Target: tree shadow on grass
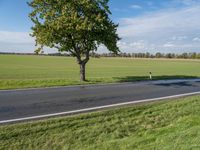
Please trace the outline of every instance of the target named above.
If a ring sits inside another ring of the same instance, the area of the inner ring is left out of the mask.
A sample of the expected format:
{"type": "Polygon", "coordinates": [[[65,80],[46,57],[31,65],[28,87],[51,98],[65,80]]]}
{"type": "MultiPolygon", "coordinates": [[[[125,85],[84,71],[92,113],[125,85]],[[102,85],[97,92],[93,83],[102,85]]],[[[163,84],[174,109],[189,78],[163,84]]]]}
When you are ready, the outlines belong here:
{"type": "MultiPolygon", "coordinates": [[[[119,82],[128,82],[141,81],[145,81],[150,80],[148,76],[127,76],[123,77],[113,77],[113,79],[118,81],[119,82]]],[[[175,79],[195,79],[199,78],[198,76],[194,76],[180,75],[169,75],[165,76],[153,76],[152,80],[160,80],[175,79]]]]}

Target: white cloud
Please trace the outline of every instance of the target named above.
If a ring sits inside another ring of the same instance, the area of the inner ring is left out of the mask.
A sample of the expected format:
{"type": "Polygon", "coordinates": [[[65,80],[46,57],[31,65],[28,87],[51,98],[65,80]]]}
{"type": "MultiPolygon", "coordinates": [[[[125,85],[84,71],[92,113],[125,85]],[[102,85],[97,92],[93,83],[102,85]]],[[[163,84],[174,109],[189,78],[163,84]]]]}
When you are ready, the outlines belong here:
{"type": "Polygon", "coordinates": [[[133,43],[129,42],[118,42],[118,46],[120,47],[124,47],[122,48],[125,49],[125,50],[130,47],[138,49],[141,49],[145,47],[145,43],[142,42],[144,41],[139,41],[135,42],[131,42],[133,43]]]}
{"type": "MultiPolygon", "coordinates": [[[[197,6],[187,7],[183,9],[176,10],[174,9],[159,11],[143,15],[138,17],[132,18],[122,18],[120,22],[120,26],[118,30],[119,35],[122,37],[122,41],[126,41],[126,43],[131,43],[143,40],[145,44],[143,51],[150,50],[153,52],[157,51],[161,51],[163,52],[167,51],[173,52],[192,51],[196,51],[200,50],[200,44],[194,44],[194,38],[200,35],[200,16],[199,18],[200,10],[200,5],[197,6]]],[[[138,49],[129,45],[131,44],[127,44],[127,48],[126,51],[133,52],[138,49]]]]}
{"type": "MultiPolygon", "coordinates": [[[[0,31],[0,51],[3,52],[26,52],[33,53],[36,48],[35,45],[34,37],[33,39],[28,32],[14,32],[4,31],[0,31]]],[[[55,50],[48,48],[44,48],[44,51],[47,53],[51,52],[55,52],[55,50]]]]}
{"type": "Polygon", "coordinates": [[[200,42],[200,38],[199,37],[195,37],[194,39],[193,37],[193,41],[198,42],[200,42]]]}
{"type": "Polygon", "coordinates": [[[164,43],[163,47],[174,47],[175,45],[169,42],[165,44],[164,43]]]}
{"type": "Polygon", "coordinates": [[[188,6],[195,5],[200,3],[200,0],[174,0],[175,3],[180,3],[188,6]]]}
{"type": "Polygon", "coordinates": [[[122,9],[118,8],[114,8],[113,11],[120,12],[127,12],[128,10],[129,9],[120,8],[122,9]]]}
{"type": "Polygon", "coordinates": [[[185,40],[189,37],[185,36],[174,36],[173,35],[172,40],[176,41],[180,41],[185,40]]]}
{"type": "Polygon", "coordinates": [[[14,43],[18,44],[29,43],[33,43],[34,41],[34,39],[30,37],[28,32],[12,32],[4,31],[0,31],[0,42],[3,43],[1,42],[8,43],[14,43]]]}
{"type": "Polygon", "coordinates": [[[119,41],[117,44],[118,46],[124,49],[125,47],[125,49],[129,47],[126,47],[129,45],[125,42],[119,41]]]}
{"type": "Polygon", "coordinates": [[[30,37],[28,32],[12,32],[4,31],[0,31],[0,51],[3,52],[34,52],[35,47],[34,44],[34,39],[30,37]]]}
{"type": "Polygon", "coordinates": [[[125,18],[121,19],[121,24],[124,26],[120,27],[119,32],[126,36],[130,36],[134,35],[132,33],[136,35],[146,34],[148,32],[155,33],[161,31],[161,33],[172,32],[177,32],[181,33],[182,32],[186,32],[190,30],[193,30],[200,29],[200,20],[199,15],[200,11],[200,7],[194,7],[196,8],[186,9],[186,10],[167,12],[169,11],[164,12],[160,12],[154,13],[150,15],[146,15],[142,17],[134,18],[125,18]]]}
{"type": "Polygon", "coordinates": [[[146,45],[147,44],[142,41],[137,41],[139,42],[134,42],[129,44],[129,46],[131,46],[133,48],[140,49],[144,49],[146,45]]]}
{"type": "Polygon", "coordinates": [[[130,6],[130,8],[135,9],[142,9],[142,6],[134,4],[130,6]]]}

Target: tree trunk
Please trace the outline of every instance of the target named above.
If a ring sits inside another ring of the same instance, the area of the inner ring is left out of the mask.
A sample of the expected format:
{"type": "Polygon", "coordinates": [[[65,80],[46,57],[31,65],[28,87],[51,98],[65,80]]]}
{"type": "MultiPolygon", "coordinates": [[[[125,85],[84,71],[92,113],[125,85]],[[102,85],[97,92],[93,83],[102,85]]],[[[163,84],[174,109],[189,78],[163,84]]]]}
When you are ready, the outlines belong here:
{"type": "Polygon", "coordinates": [[[81,60],[81,58],[80,54],[77,54],[76,58],[77,56],[77,63],[79,64],[80,68],[80,81],[86,81],[85,74],[85,68],[86,64],[89,60],[89,51],[86,51],[85,55],[85,59],[81,60]]]}
{"type": "Polygon", "coordinates": [[[80,66],[80,80],[82,81],[86,81],[85,74],[85,65],[87,64],[84,63],[79,64],[80,66]]]}

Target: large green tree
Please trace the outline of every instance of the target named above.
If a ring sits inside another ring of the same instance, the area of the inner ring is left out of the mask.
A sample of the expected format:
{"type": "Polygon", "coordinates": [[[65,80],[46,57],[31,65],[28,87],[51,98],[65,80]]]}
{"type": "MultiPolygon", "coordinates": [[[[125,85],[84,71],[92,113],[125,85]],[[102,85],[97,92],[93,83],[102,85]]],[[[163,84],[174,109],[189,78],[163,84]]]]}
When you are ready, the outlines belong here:
{"type": "Polygon", "coordinates": [[[80,77],[81,81],[85,81],[85,65],[89,60],[90,52],[96,51],[99,45],[102,44],[110,51],[115,53],[119,52],[119,48],[117,46],[117,42],[119,38],[116,32],[118,25],[114,24],[109,17],[111,13],[108,6],[108,0],[32,0],[27,4],[32,7],[32,11],[29,15],[34,24],[32,28],[33,32],[31,35],[36,38],[36,44],[38,47],[36,51],[38,53],[45,46],[53,48],[57,48],[61,52],[68,52],[72,54],[77,60],[77,62],[80,66],[80,77]]]}

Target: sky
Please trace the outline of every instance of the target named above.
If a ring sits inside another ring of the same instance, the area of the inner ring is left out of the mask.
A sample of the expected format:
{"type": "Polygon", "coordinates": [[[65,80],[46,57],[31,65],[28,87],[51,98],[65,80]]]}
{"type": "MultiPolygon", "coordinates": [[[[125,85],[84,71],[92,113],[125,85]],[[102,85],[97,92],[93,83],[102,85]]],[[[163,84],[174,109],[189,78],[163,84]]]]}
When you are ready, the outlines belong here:
{"type": "MultiPolygon", "coordinates": [[[[112,13],[111,18],[114,22],[119,24],[118,30],[117,32],[121,39],[118,43],[121,52],[126,52],[130,53],[139,52],[147,52],[154,53],[158,52],[167,53],[200,52],[200,0],[110,0],[109,3],[110,9],[112,13]]],[[[34,38],[30,37],[32,23],[28,17],[28,15],[31,10],[26,3],[28,0],[0,0],[0,52],[27,52],[32,53],[35,49],[35,45],[34,38]]],[[[99,53],[108,52],[104,46],[100,46],[98,51],[99,53]]],[[[45,48],[45,53],[57,52],[55,49],[45,48]]]]}

